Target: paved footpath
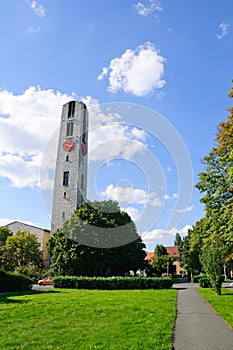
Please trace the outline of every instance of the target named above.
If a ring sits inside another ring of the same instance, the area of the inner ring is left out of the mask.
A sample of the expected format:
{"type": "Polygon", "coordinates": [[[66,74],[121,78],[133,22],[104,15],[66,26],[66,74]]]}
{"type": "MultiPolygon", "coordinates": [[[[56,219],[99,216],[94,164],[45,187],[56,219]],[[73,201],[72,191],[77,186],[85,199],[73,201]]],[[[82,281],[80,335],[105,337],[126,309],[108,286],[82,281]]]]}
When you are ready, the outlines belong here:
{"type": "Polygon", "coordinates": [[[205,300],[201,296],[196,289],[199,285],[195,284],[190,284],[178,284],[173,286],[178,290],[177,309],[178,307],[177,318],[175,328],[174,341],[173,345],[175,350],[233,350],[233,331],[225,322],[221,317],[216,314],[205,300]]]}

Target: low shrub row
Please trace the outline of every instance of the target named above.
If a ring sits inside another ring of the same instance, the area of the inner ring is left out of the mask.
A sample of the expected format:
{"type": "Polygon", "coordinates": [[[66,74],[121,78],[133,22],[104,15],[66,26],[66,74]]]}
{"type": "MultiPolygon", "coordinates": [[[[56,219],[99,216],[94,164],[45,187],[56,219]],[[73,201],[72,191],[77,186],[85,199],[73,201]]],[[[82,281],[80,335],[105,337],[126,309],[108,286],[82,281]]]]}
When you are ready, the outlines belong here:
{"type": "Polygon", "coordinates": [[[31,286],[33,282],[32,280],[22,275],[14,273],[7,272],[2,270],[0,270],[0,292],[6,292],[23,291],[30,290],[31,286]]]}
{"type": "Polygon", "coordinates": [[[165,278],[149,277],[87,277],[65,276],[56,276],[53,281],[56,288],[66,288],[89,289],[114,290],[133,289],[166,289],[171,288],[173,283],[171,278],[163,277],[165,278]]]}

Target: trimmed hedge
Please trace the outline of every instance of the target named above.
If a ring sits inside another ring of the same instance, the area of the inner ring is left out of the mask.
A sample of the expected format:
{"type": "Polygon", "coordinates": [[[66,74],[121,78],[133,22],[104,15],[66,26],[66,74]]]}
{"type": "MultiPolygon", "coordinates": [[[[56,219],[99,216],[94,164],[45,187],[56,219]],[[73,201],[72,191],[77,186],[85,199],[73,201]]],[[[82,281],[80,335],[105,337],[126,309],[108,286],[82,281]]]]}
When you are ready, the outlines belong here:
{"type": "Polygon", "coordinates": [[[31,286],[33,282],[32,280],[22,275],[14,273],[7,272],[2,270],[0,270],[0,292],[6,292],[23,291],[27,291],[31,289],[31,286]]]}
{"type": "Polygon", "coordinates": [[[173,282],[171,278],[163,277],[165,278],[147,277],[87,277],[65,276],[56,276],[53,281],[54,287],[57,288],[87,289],[113,290],[134,289],[167,289],[172,287],[173,282]]]}

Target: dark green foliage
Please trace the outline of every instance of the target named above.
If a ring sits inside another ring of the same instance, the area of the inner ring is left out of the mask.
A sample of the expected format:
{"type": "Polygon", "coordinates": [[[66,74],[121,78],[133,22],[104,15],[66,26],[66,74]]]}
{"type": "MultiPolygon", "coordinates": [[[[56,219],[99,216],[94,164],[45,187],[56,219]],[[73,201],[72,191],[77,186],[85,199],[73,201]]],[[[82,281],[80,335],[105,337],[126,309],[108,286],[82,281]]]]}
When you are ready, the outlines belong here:
{"type": "Polygon", "coordinates": [[[154,252],[154,255],[152,263],[153,271],[154,275],[158,276],[158,277],[162,275],[163,273],[167,273],[167,271],[171,272],[172,270],[173,261],[174,259],[170,256],[168,254],[166,248],[162,245],[156,245],[154,252]]]}
{"type": "Polygon", "coordinates": [[[119,275],[123,276],[125,272],[132,270],[144,269],[146,252],[144,250],[145,246],[141,239],[138,235],[134,224],[127,213],[120,211],[117,203],[110,201],[102,202],[90,202],[86,203],[74,213],[71,216],[64,224],[61,229],[56,231],[47,244],[48,251],[51,257],[52,267],[57,274],[62,275],[91,276],[104,276],[119,275]],[[93,240],[96,233],[96,229],[105,225],[105,229],[101,234],[103,240],[105,234],[106,240],[105,244],[110,245],[109,247],[101,247],[85,244],[81,244],[77,239],[87,243],[88,239],[83,236],[90,234],[93,240]],[[128,237],[128,230],[132,231],[134,239],[125,245],[114,246],[117,242],[121,241],[120,236],[124,233],[128,240],[131,234],[128,237]],[[109,229],[119,225],[124,229],[114,231],[115,238],[110,233],[109,229]],[[98,204],[98,209],[104,207],[104,212],[96,210],[98,204]],[[110,246],[111,241],[114,245],[110,246]],[[91,228],[91,232],[87,231],[91,228]]]}
{"type": "Polygon", "coordinates": [[[8,237],[12,236],[12,234],[8,228],[4,227],[0,227],[0,268],[3,267],[4,257],[5,245],[8,237]]]}
{"type": "Polygon", "coordinates": [[[199,274],[201,275],[196,275],[192,276],[192,282],[195,283],[199,283],[200,278],[205,277],[207,276],[203,274],[199,274]]]}
{"type": "Polygon", "coordinates": [[[94,278],[86,277],[64,276],[56,276],[54,279],[54,286],[57,288],[66,288],[89,289],[114,290],[133,289],[167,289],[172,287],[173,282],[171,278],[164,277],[164,278],[149,277],[145,278],[135,277],[136,278],[130,277],[112,277],[106,278],[100,277],[94,278]]]}
{"type": "Polygon", "coordinates": [[[0,270],[0,292],[8,292],[21,291],[25,291],[30,290],[31,286],[33,282],[32,280],[22,275],[8,272],[6,272],[2,270],[0,270]]]}
{"type": "Polygon", "coordinates": [[[202,275],[199,279],[199,283],[200,287],[205,288],[210,288],[211,286],[210,282],[208,278],[208,277],[203,275],[203,277],[202,275]]]}

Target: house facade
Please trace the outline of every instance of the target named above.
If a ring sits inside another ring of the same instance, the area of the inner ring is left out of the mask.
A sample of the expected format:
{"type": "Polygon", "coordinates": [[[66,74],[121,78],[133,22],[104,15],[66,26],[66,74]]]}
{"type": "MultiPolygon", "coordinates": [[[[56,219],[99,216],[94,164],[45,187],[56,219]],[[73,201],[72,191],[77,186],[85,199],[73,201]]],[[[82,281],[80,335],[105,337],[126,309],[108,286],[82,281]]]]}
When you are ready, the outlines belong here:
{"type": "Polygon", "coordinates": [[[35,235],[40,245],[40,249],[42,253],[43,259],[43,261],[45,268],[49,268],[49,256],[46,247],[46,245],[50,237],[50,230],[45,229],[41,228],[31,225],[23,223],[18,221],[14,221],[4,226],[4,227],[8,227],[12,234],[15,234],[18,230],[23,231],[27,231],[35,235]]]}
{"type": "MultiPolygon", "coordinates": [[[[172,257],[174,259],[173,264],[175,271],[175,275],[181,275],[179,276],[186,275],[187,275],[187,271],[182,267],[181,266],[181,256],[178,250],[178,246],[167,246],[166,248],[165,246],[168,255],[172,257]]],[[[153,259],[154,255],[154,252],[147,252],[145,259],[149,264],[152,264],[153,259]]]]}

